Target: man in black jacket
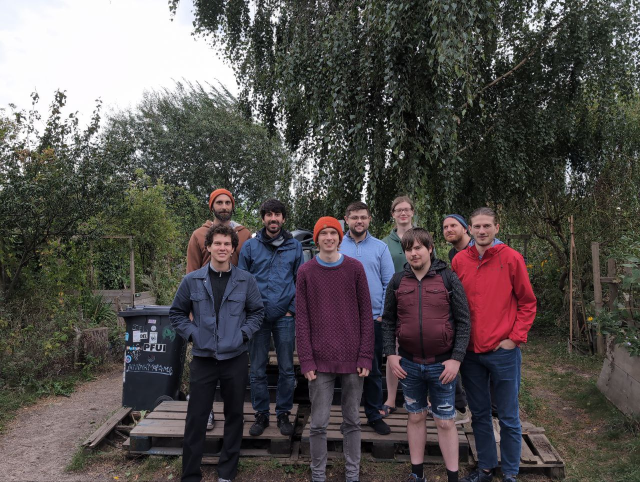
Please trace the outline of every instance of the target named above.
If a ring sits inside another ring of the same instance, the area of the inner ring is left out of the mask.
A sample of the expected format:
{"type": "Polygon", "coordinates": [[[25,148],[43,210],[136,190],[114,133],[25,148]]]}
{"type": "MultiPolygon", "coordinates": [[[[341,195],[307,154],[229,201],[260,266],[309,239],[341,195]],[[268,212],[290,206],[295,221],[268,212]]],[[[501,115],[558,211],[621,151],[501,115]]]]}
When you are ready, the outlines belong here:
{"type": "Polygon", "coordinates": [[[230,259],[238,245],[238,236],[232,227],[214,224],[205,235],[205,245],[212,257],[209,264],[186,275],[181,282],[170,310],[171,322],[177,333],[186,340],[193,342],[193,359],[190,365],[190,397],[188,405],[183,447],[182,481],[196,482],[202,480],[201,463],[206,434],[207,419],[211,409],[218,380],[224,401],[224,412],[225,418],[223,443],[218,465],[219,481],[230,481],[236,476],[243,428],[243,407],[248,375],[247,343],[259,328],[264,314],[262,298],[253,275],[231,265],[230,259]],[[188,316],[193,312],[193,322],[188,316]]]}

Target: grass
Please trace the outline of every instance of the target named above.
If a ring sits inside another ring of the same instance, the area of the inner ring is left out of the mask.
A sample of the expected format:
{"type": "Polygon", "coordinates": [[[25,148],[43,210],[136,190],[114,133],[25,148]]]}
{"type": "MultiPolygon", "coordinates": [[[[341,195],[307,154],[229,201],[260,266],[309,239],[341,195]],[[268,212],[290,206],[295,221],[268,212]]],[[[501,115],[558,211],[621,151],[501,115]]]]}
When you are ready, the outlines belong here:
{"type": "Polygon", "coordinates": [[[522,409],[530,422],[545,428],[547,436],[565,459],[567,481],[621,481],[640,480],[640,441],[638,420],[630,419],[613,406],[597,388],[596,383],[602,364],[602,358],[566,353],[566,344],[557,338],[537,338],[533,335],[524,352],[523,373],[522,409]]]}
{"type": "Polygon", "coordinates": [[[19,409],[34,404],[38,399],[48,396],[70,396],[74,391],[77,385],[93,378],[93,374],[86,371],[81,371],[74,373],[65,375],[54,378],[49,378],[42,380],[32,380],[23,386],[15,387],[4,387],[0,388],[0,434],[5,431],[9,422],[15,417],[19,409]]]}

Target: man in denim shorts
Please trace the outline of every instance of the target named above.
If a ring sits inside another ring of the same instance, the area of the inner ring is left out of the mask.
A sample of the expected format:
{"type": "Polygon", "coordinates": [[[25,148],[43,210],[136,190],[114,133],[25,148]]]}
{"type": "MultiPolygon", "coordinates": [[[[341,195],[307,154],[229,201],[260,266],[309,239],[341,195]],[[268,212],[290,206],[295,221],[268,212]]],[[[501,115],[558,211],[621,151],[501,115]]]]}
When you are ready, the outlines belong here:
{"type": "Polygon", "coordinates": [[[413,228],[406,232],[402,239],[402,246],[408,263],[403,271],[395,274],[388,286],[383,316],[383,332],[384,352],[387,356],[387,366],[400,380],[405,400],[405,407],[409,413],[407,430],[412,468],[408,481],[425,482],[423,466],[426,437],[426,420],[429,395],[431,399],[431,409],[436,423],[440,448],[447,468],[448,482],[458,482],[458,436],[455,424],[455,392],[456,378],[469,341],[470,327],[469,308],[463,287],[457,277],[444,262],[436,258],[433,252],[433,241],[428,231],[421,228],[413,228]],[[396,336],[398,341],[398,348],[396,352],[396,336]]]}

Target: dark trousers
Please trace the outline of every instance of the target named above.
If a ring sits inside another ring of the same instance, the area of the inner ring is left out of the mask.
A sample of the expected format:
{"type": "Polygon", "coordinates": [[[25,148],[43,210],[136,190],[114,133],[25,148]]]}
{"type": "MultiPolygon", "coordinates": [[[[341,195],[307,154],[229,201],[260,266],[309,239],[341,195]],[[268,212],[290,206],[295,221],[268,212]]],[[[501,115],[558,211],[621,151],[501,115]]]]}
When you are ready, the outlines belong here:
{"type": "Polygon", "coordinates": [[[218,465],[218,474],[220,478],[232,479],[236,476],[243,431],[243,417],[244,397],[248,379],[248,356],[246,352],[234,358],[220,361],[213,358],[194,356],[190,366],[190,390],[183,447],[182,474],[182,482],[198,482],[202,479],[201,464],[205,441],[207,419],[213,403],[216,385],[220,380],[220,388],[224,404],[224,417],[225,415],[223,442],[218,465]]]}
{"type": "Polygon", "coordinates": [[[374,357],[372,363],[372,368],[368,376],[364,378],[364,387],[362,397],[362,402],[364,406],[365,414],[369,422],[383,418],[379,411],[382,409],[383,401],[382,376],[381,372],[383,347],[382,332],[382,323],[374,320],[374,332],[375,336],[374,349],[374,357]]]}

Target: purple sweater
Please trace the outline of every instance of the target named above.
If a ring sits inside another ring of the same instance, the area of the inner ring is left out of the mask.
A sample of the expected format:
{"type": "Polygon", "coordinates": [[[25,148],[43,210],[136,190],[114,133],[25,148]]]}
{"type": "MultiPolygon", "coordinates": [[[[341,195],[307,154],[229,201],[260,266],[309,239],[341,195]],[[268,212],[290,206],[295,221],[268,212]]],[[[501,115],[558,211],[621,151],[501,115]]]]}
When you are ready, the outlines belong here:
{"type": "Polygon", "coordinates": [[[302,373],[316,370],[320,372],[337,373],[356,373],[358,367],[371,370],[374,348],[374,326],[371,317],[371,303],[366,275],[362,263],[346,256],[340,265],[333,267],[322,266],[314,259],[302,265],[298,271],[296,287],[296,329],[297,347],[302,373]]]}

